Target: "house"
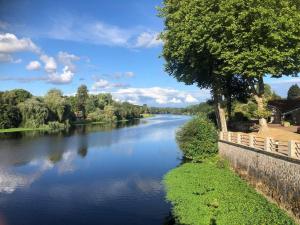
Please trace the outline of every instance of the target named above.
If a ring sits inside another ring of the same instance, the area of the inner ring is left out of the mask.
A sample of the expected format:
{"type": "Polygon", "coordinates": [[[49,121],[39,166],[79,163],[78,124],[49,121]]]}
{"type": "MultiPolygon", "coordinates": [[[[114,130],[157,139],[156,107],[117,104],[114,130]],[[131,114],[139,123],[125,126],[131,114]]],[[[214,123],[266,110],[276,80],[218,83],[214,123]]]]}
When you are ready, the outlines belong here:
{"type": "Polygon", "coordinates": [[[268,108],[272,111],[272,115],[270,118],[270,123],[280,123],[283,121],[288,121],[295,125],[300,125],[300,97],[299,99],[289,100],[273,100],[268,102],[268,108]]]}

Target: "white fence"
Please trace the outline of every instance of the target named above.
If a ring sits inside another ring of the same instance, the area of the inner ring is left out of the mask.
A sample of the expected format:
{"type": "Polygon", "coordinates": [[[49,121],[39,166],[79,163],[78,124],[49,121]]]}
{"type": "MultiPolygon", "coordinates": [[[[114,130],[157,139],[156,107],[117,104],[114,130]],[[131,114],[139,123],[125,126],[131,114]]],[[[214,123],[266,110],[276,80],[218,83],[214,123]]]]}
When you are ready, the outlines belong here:
{"type": "Polygon", "coordinates": [[[238,144],[249,147],[255,148],[260,150],[267,151],[283,155],[288,156],[292,158],[300,159],[300,141],[284,141],[275,139],[268,137],[266,138],[258,136],[251,134],[232,132],[220,132],[220,140],[221,140],[238,144]]]}

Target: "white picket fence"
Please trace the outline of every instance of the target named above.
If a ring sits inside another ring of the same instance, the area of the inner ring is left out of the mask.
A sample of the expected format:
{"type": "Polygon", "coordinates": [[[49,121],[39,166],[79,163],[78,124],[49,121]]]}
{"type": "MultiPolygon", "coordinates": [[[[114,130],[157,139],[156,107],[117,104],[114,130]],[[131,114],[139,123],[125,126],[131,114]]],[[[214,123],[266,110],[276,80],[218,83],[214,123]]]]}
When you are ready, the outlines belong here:
{"type": "Polygon", "coordinates": [[[285,141],[279,140],[268,137],[266,138],[251,134],[242,133],[234,132],[220,132],[220,137],[219,135],[220,140],[221,140],[249,147],[255,148],[260,150],[267,151],[287,156],[293,158],[300,159],[300,141],[293,141],[295,140],[285,141]]]}

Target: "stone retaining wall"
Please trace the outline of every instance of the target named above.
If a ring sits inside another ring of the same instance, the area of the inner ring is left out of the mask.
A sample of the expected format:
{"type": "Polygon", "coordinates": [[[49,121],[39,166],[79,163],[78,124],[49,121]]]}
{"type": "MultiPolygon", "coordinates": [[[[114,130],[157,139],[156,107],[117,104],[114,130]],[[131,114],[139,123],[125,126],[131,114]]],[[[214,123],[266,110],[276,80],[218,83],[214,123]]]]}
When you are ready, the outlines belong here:
{"type": "Polygon", "coordinates": [[[277,202],[281,206],[292,213],[299,221],[300,217],[300,160],[291,158],[286,156],[264,151],[249,147],[225,141],[219,140],[219,154],[230,162],[232,168],[242,177],[251,183],[256,188],[277,202]]]}

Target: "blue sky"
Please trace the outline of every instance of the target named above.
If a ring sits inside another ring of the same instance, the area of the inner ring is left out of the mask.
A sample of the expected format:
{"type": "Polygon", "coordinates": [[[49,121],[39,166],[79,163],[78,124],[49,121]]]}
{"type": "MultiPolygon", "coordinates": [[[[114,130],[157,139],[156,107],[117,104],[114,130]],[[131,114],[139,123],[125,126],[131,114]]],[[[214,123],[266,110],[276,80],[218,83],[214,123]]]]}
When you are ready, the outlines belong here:
{"type": "MultiPolygon", "coordinates": [[[[140,104],[146,103],[155,106],[183,106],[204,101],[210,97],[209,90],[200,90],[195,86],[186,86],[166,74],[163,67],[164,61],[159,57],[162,47],[162,42],[156,38],[163,28],[163,22],[157,15],[156,6],[161,5],[161,0],[96,0],[86,1],[72,0],[58,1],[0,0],[0,90],[6,90],[16,88],[24,88],[36,95],[43,95],[51,88],[60,88],[66,95],[74,94],[79,84],[86,84],[91,93],[111,92],[115,99],[140,104]]],[[[290,85],[300,81],[297,77],[277,80],[266,79],[279,94],[285,97],[287,89],[290,85]]]]}

